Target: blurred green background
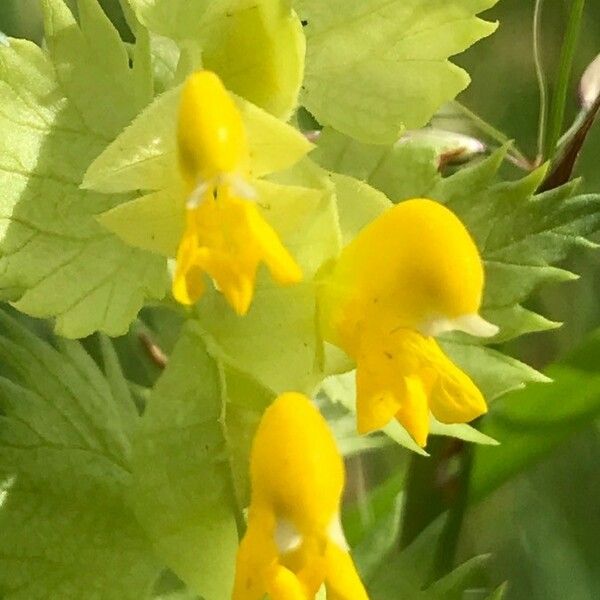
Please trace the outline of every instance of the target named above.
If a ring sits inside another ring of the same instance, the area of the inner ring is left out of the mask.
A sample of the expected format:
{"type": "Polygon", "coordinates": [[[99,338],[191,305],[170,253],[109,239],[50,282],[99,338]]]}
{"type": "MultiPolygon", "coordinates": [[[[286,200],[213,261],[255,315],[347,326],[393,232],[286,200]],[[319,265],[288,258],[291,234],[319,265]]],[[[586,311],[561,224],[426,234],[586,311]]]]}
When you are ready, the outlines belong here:
{"type": "MultiPolygon", "coordinates": [[[[600,451],[599,423],[588,420],[532,466],[471,507],[467,515],[460,547],[460,559],[465,560],[475,554],[493,553],[484,584],[490,587],[509,580],[507,598],[514,600],[600,599],[600,472],[597,467],[600,451]]],[[[535,154],[538,117],[538,91],[534,72],[532,37],[533,0],[501,0],[485,17],[501,22],[498,32],[455,60],[472,75],[472,86],[459,98],[464,104],[511,137],[529,157],[535,154]]],[[[566,267],[582,275],[581,280],[543,290],[529,303],[554,320],[566,322],[559,331],[533,335],[512,344],[507,351],[539,368],[560,359],[600,324],[600,252],[582,251],[573,256],[566,267]]],[[[574,66],[567,112],[567,125],[578,112],[577,81],[586,66],[600,51],[600,2],[587,0],[574,66]]],[[[570,0],[546,0],[543,14],[543,58],[550,85],[555,78],[563,34],[571,5],[570,0]]],[[[25,37],[40,43],[42,33],[38,0],[0,0],[0,30],[10,36],[25,37]]],[[[591,131],[577,167],[577,174],[582,177],[584,191],[600,193],[600,124],[591,131]]],[[[100,0],[126,38],[130,36],[118,7],[118,0],[100,0]]],[[[586,371],[600,376],[600,344],[595,344],[586,356],[586,371]]],[[[381,473],[373,472],[366,477],[372,481],[380,479],[381,473]]]]}
{"type": "MultiPolygon", "coordinates": [[[[588,600],[600,598],[600,474],[598,466],[600,455],[600,433],[597,420],[580,429],[535,466],[501,487],[468,513],[461,549],[463,560],[477,553],[492,552],[491,568],[493,582],[510,581],[507,599],[588,600]]],[[[539,103],[532,49],[533,0],[500,0],[499,4],[486,15],[501,22],[497,33],[479,44],[456,61],[472,74],[472,85],[460,98],[465,104],[517,141],[520,148],[530,156],[535,154],[539,103]]],[[[563,356],[600,324],[600,256],[598,252],[581,251],[572,256],[567,267],[582,275],[580,280],[544,290],[531,302],[554,320],[566,322],[560,330],[531,336],[514,344],[511,353],[539,367],[563,356]]],[[[572,75],[566,123],[570,123],[578,111],[577,83],[585,68],[600,51],[600,2],[593,0],[586,3],[572,75]]],[[[544,3],[542,48],[547,77],[551,88],[556,75],[562,39],[572,2],[568,0],[549,0],[544,3]]],[[[583,189],[587,192],[600,192],[600,125],[596,124],[590,133],[577,167],[577,175],[583,177],[583,189]]],[[[600,354],[596,345],[588,358],[592,369],[600,374],[600,354]]]]}

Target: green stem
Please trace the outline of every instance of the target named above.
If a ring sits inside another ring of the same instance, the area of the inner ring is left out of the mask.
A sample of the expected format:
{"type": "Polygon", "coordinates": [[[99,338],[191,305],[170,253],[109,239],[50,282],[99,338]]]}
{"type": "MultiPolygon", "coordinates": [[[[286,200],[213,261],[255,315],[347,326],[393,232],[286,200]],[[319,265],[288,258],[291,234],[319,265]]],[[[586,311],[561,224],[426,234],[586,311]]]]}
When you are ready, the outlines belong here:
{"type": "Polygon", "coordinates": [[[543,160],[545,145],[545,139],[547,119],[547,87],[541,55],[541,17],[543,0],[536,0],[534,9],[533,26],[533,50],[535,69],[539,92],[539,116],[538,131],[537,154],[536,163],[540,164],[543,160]]]}
{"type": "Polygon", "coordinates": [[[491,139],[502,145],[507,145],[513,162],[526,170],[530,170],[531,167],[529,159],[519,150],[514,141],[501,131],[496,128],[470,109],[458,101],[454,101],[454,107],[472,122],[474,126],[491,139]]]}
{"type": "Polygon", "coordinates": [[[444,449],[447,441],[442,438],[430,438],[427,449],[430,454],[429,458],[414,454],[411,458],[406,481],[404,505],[402,511],[402,526],[400,538],[400,548],[404,549],[438,516],[447,509],[442,492],[436,484],[437,476],[440,466],[443,461],[444,449]]]}
{"type": "Polygon", "coordinates": [[[456,496],[448,512],[448,516],[438,543],[434,562],[432,579],[436,580],[442,577],[453,569],[455,562],[456,552],[465,515],[467,510],[470,480],[472,470],[474,454],[472,444],[463,444],[460,455],[460,470],[457,482],[456,496]]]}
{"type": "Polygon", "coordinates": [[[555,152],[563,127],[566,104],[574,56],[580,29],[585,4],[585,0],[572,0],[570,15],[561,50],[559,67],[556,88],[553,94],[547,141],[545,152],[546,156],[551,157],[555,152]]]}
{"type": "Polygon", "coordinates": [[[411,460],[405,490],[405,499],[402,515],[403,521],[399,547],[404,550],[424,530],[443,513],[447,513],[447,518],[437,544],[429,581],[433,582],[451,571],[455,563],[456,552],[464,519],[468,506],[468,497],[474,454],[472,445],[457,439],[433,438],[428,447],[430,457],[426,458],[415,455],[411,460]]]}

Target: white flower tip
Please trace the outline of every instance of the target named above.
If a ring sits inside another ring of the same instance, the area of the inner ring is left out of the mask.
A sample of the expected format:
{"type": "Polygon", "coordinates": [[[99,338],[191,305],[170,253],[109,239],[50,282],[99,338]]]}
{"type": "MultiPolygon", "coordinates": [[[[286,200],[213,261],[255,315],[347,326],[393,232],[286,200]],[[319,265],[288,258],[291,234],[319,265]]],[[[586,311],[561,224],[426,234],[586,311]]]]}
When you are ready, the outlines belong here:
{"type": "Polygon", "coordinates": [[[471,314],[459,317],[455,319],[456,329],[477,337],[493,337],[499,332],[499,327],[487,321],[477,314],[471,314]]]}
{"type": "Polygon", "coordinates": [[[10,45],[10,41],[7,35],[1,31],[0,32],[0,45],[5,45],[3,46],[9,47],[10,45]]]}
{"type": "Polygon", "coordinates": [[[477,314],[469,314],[454,318],[440,317],[430,319],[419,327],[420,332],[426,336],[435,337],[443,333],[453,331],[461,331],[476,337],[492,337],[498,333],[499,329],[496,325],[490,323],[477,314]]]}
{"type": "Polygon", "coordinates": [[[186,207],[191,210],[196,209],[202,202],[205,194],[209,186],[209,182],[205,181],[200,181],[197,186],[192,192],[188,198],[186,203],[186,207]]]}
{"type": "Polygon", "coordinates": [[[249,200],[254,200],[257,198],[257,194],[255,188],[242,177],[238,175],[230,175],[227,177],[227,181],[231,187],[232,190],[236,196],[249,200]]]}
{"type": "Polygon", "coordinates": [[[297,549],[302,543],[302,537],[300,533],[296,528],[293,523],[285,519],[277,519],[277,522],[274,537],[275,542],[278,549],[281,554],[289,553],[297,549]]]}

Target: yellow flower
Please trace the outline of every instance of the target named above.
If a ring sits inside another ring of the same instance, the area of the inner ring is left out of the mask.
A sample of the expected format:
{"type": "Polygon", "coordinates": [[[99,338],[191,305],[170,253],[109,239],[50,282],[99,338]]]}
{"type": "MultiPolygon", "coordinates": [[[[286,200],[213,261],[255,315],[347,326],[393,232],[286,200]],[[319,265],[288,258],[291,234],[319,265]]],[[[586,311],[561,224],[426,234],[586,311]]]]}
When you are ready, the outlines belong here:
{"type": "Polygon", "coordinates": [[[209,276],[239,316],[248,311],[253,296],[257,269],[263,261],[275,280],[282,284],[296,283],[302,279],[301,270],[282,244],[274,230],[264,220],[254,200],[255,191],[248,181],[249,155],[245,129],[240,113],[217,75],[208,71],[199,71],[189,76],[183,87],[180,108],[177,141],[180,170],[187,189],[186,228],[178,248],[173,286],[173,296],[182,304],[191,304],[197,301],[205,291],[205,275],[209,276]]]}
{"type": "Polygon", "coordinates": [[[465,227],[453,213],[439,203],[426,199],[412,199],[394,206],[364,228],[354,240],[344,248],[329,277],[325,280],[321,300],[321,312],[326,339],[342,347],[356,362],[358,430],[363,434],[382,427],[395,416],[420,446],[425,446],[429,429],[430,412],[443,423],[466,423],[487,411],[484,399],[472,380],[445,356],[433,337],[446,331],[459,330],[478,336],[492,336],[498,329],[479,316],[484,282],[483,266],[476,246],[465,227]]]}
{"type": "Polygon", "coordinates": [[[312,600],[324,582],[328,600],[369,600],[348,552],[339,518],[340,500],[344,485],[344,467],[333,438],[324,419],[306,397],[297,393],[284,393],[264,413],[254,440],[251,455],[251,473],[252,495],[248,518],[248,528],[238,552],[233,600],[261,600],[266,593],[272,600],[312,600]]]}

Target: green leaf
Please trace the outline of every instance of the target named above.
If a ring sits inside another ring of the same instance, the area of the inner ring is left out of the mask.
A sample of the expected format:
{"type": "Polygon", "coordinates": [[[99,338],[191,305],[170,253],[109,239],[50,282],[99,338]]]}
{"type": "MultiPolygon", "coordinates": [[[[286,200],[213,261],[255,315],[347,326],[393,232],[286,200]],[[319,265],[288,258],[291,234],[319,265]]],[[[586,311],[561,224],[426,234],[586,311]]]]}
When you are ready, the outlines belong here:
{"type": "Polygon", "coordinates": [[[323,372],[318,360],[321,347],[316,324],[316,310],[315,287],[311,281],[288,287],[277,287],[266,274],[258,277],[256,290],[252,305],[247,315],[243,317],[236,316],[219,293],[212,291],[208,292],[198,305],[197,318],[215,347],[214,352],[224,363],[245,373],[250,373],[263,385],[277,393],[294,390],[310,394],[322,377],[323,372]]]}
{"type": "Polygon", "coordinates": [[[533,385],[517,393],[508,395],[494,403],[491,413],[483,421],[481,430],[503,442],[500,447],[491,451],[477,448],[471,487],[472,499],[478,500],[487,495],[506,481],[544,457],[560,444],[588,425],[600,415],[600,371],[597,366],[597,358],[600,351],[600,332],[596,331],[575,352],[559,363],[551,366],[546,372],[555,382],[550,386],[533,385]],[[587,369],[588,360],[593,362],[594,370],[587,369]]]}
{"type": "Polygon", "coordinates": [[[365,226],[393,205],[384,194],[354,178],[339,174],[332,174],[331,179],[335,183],[339,222],[343,245],[348,244],[359,232],[365,226]]]}
{"type": "Polygon", "coordinates": [[[185,193],[181,187],[175,187],[151,193],[119,205],[102,214],[97,217],[98,222],[108,230],[115,234],[123,241],[133,247],[149,251],[165,257],[176,257],[177,249],[185,228],[185,193]]]}
{"type": "Polygon", "coordinates": [[[62,2],[55,0],[45,2],[49,55],[27,41],[11,40],[9,47],[0,46],[0,136],[2,148],[0,162],[1,205],[3,224],[0,233],[1,270],[0,287],[2,298],[13,301],[18,309],[31,315],[56,318],[56,330],[67,337],[82,337],[98,329],[117,336],[125,331],[146,298],[159,298],[163,295],[166,281],[164,265],[155,257],[127,246],[97,224],[94,216],[123,201],[123,197],[101,195],[80,190],[79,185],[86,168],[108,143],[113,135],[128,122],[139,108],[139,96],[123,45],[96,3],[91,1],[81,2],[82,23],[80,29],[62,2]],[[101,98],[115,98],[109,111],[101,98]]]}
{"type": "Polygon", "coordinates": [[[305,40],[300,21],[287,0],[219,0],[215,2],[190,2],[186,0],[131,0],[139,19],[153,32],[178,41],[182,47],[192,45],[202,52],[202,66],[218,73],[230,90],[286,121],[296,106],[304,68],[305,40]]]}
{"type": "Polygon", "coordinates": [[[490,555],[484,554],[472,558],[457,567],[450,573],[432,584],[423,595],[424,599],[431,600],[463,600],[468,589],[479,588],[478,582],[481,577],[481,570],[486,566],[490,559],[490,555]]]}
{"type": "Polygon", "coordinates": [[[228,88],[283,120],[288,120],[296,106],[304,73],[305,39],[302,26],[298,17],[291,9],[289,0],[259,0],[249,3],[237,2],[237,6],[226,15],[211,23],[211,31],[205,42],[205,46],[202,56],[203,66],[218,73],[228,88]]]}
{"type": "Polygon", "coordinates": [[[157,552],[174,572],[192,589],[207,598],[228,598],[231,592],[238,541],[236,521],[241,519],[238,493],[247,485],[241,477],[247,477],[249,440],[259,416],[271,397],[244,378],[233,374],[230,378],[207,353],[202,334],[194,323],[190,323],[175,348],[166,370],[155,386],[134,441],[133,462],[134,482],[131,499],[136,515],[154,544],[157,552]]]}
{"type": "MultiPolygon", "coordinates": [[[[533,291],[546,283],[572,280],[576,275],[550,265],[565,258],[570,250],[576,247],[594,247],[585,237],[600,228],[600,196],[589,195],[575,196],[576,182],[539,195],[534,193],[545,174],[545,168],[541,168],[524,178],[514,182],[494,182],[503,154],[501,150],[477,165],[462,170],[453,176],[440,181],[431,192],[432,197],[444,203],[456,213],[466,225],[477,243],[486,266],[486,285],[482,310],[484,316],[500,327],[500,335],[484,343],[505,341],[528,332],[554,328],[557,324],[522,308],[521,304],[533,291]]],[[[463,335],[452,335],[444,345],[451,355],[471,373],[490,400],[529,381],[545,380],[529,368],[490,349],[476,350],[474,346],[483,342],[463,335]]]]}
{"type": "Polygon", "coordinates": [[[488,596],[486,600],[502,600],[505,598],[508,587],[508,583],[506,582],[502,584],[488,596]]]}
{"type": "Polygon", "coordinates": [[[307,42],[306,71],[301,101],[319,121],[359,140],[372,143],[389,143],[395,140],[403,128],[416,128],[425,125],[440,106],[453,98],[469,84],[469,77],[465,72],[448,61],[448,57],[459,53],[495,30],[496,25],[476,18],[476,14],[493,6],[497,0],[368,0],[358,3],[336,0],[325,2],[318,0],[297,0],[296,5],[301,19],[306,22],[305,31],[307,42]]]}
{"type": "MultiPolygon", "coordinates": [[[[356,418],[355,414],[347,410],[340,404],[334,403],[327,397],[322,394],[317,396],[317,402],[319,409],[327,421],[331,430],[334,435],[340,453],[345,457],[354,456],[366,451],[389,446],[392,442],[388,436],[382,435],[358,436],[356,432],[356,418]]],[[[347,537],[348,532],[344,530],[347,537]]]]}
{"type": "Polygon", "coordinates": [[[441,579],[432,583],[429,581],[433,565],[434,550],[443,524],[443,516],[423,531],[411,545],[398,554],[391,552],[383,556],[379,564],[375,566],[371,565],[365,577],[371,600],[393,600],[400,597],[418,600],[462,600],[468,590],[477,583],[482,568],[489,559],[489,555],[482,555],[472,558],[441,579]]]}
{"type": "Polygon", "coordinates": [[[130,485],[130,433],[137,423],[138,417],[109,341],[102,341],[107,379],[78,343],[57,339],[58,350],[41,340],[4,313],[0,313],[0,352],[3,376],[0,380],[0,528],[0,591],[6,599],[30,600],[50,598],[99,597],[138,600],[147,596],[160,571],[148,542],[124,500],[130,485]]]}
{"type": "Polygon", "coordinates": [[[316,150],[311,154],[311,158],[320,164],[323,168],[361,180],[380,191],[394,202],[412,198],[428,197],[430,190],[442,179],[439,170],[439,151],[431,145],[408,139],[388,145],[365,144],[346,136],[331,128],[327,127],[321,132],[316,150]]]}
{"type": "Polygon", "coordinates": [[[180,60],[181,54],[180,50],[177,44],[172,40],[163,36],[150,33],[151,58],[153,74],[154,87],[157,94],[162,94],[173,86],[177,72],[177,68],[180,60]]]}
{"type": "Polygon", "coordinates": [[[163,594],[153,597],[153,600],[201,600],[199,596],[193,592],[185,591],[175,592],[163,594]]]}
{"type": "Polygon", "coordinates": [[[483,346],[476,342],[458,342],[445,340],[440,343],[443,349],[452,357],[453,361],[470,375],[481,390],[488,401],[492,401],[508,392],[522,388],[525,384],[533,382],[544,383],[549,383],[551,380],[531,367],[497,350],[483,346]]]}
{"type": "MultiPolygon", "coordinates": [[[[85,176],[83,184],[85,188],[105,192],[122,192],[138,190],[160,190],[176,186],[179,181],[179,176],[176,155],[176,143],[175,134],[180,92],[180,86],[160,96],[136,118],[132,124],[93,162],[85,176]]],[[[251,161],[250,168],[252,177],[260,177],[290,167],[313,147],[302,134],[278,120],[259,108],[240,98],[234,98],[241,112],[247,132],[251,161]]]]}
{"type": "MultiPolygon", "coordinates": [[[[118,33],[100,7],[97,0],[77,0],[79,26],[63,0],[43,0],[46,39],[57,78],[66,96],[86,127],[96,135],[107,140],[113,139],[121,130],[143,107],[150,97],[138,98],[139,82],[136,86],[136,71],[130,68],[127,50],[118,33]],[[110,110],[106,110],[106,103],[110,103],[110,110]]],[[[146,77],[151,78],[148,70],[146,77]]]]}
{"type": "Polygon", "coordinates": [[[200,38],[211,20],[223,17],[228,10],[233,10],[237,5],[242,8],[251,3],[237,0],[214,0],[210,2],[177,0],[128,0],[130,5],[135,11],[138,18],[150,30],[175,40],[200,38]]]}
{"type": "MultiPolygon", "coordinates": [[[[352,554],[362,579],[366,582],[375,576],[382,563],[389,558],[397,546],[401,525],[403,494],[396,491],[394,498],[386,513],[370,525],[361,541],[353,548],[352,554]]],[[[368,502],[369,498],[364,499],[368,502]]]]}

